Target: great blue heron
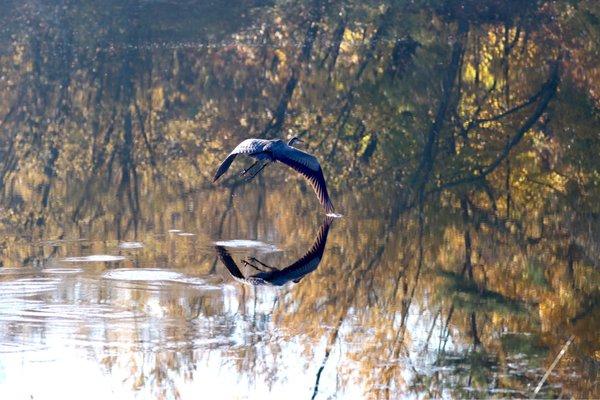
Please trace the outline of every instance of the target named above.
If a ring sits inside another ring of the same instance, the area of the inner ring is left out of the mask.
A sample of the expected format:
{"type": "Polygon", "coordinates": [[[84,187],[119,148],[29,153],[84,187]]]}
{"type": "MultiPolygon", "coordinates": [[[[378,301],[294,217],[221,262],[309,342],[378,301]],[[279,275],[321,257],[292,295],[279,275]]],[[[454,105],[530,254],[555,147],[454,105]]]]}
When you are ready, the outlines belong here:
{"type": "Polygon", "coordinates": [[[222,246],[215,246],[218,256],[234,279],[242,283],[252,285],[268,285],[281,286],[291,281],[297,283],[306,275],[314,271],[320,263],[324,252],[330,225],[333,219],[328,216],[323,223],[310,249],[299,259],[290,265],[280,270],[269,266],[254,258],[247,260],[241,260],[244,264],[253,268],[261,272],[248,277],[245,277],[227,250],[222,246]],[[268,271],[264,271],[260,268],[270,269],[268,271]]]}
{"type": "Polygon", "coordinates": [[[289,166],[307,178],[317,195],[321,204],[325,209],[326,213],[334,213],[334,208],[329,196],[321,167],[317,159],[312,155],[292,147],[294,143],[298,141],[303,142],[298,137],[292,137],[287,144],[281,139],[268,140],[266,139],[247,139],[241,142],[227,157],[221,164],[215,174],[213,182],[226,172],[237,155],[241,154],[255,158],[257,161],[248,168],[244,169],[241,174],[246,175],[253,167],[259,163],[264,162],[249,178],[250,180],[254,177],[268,165],[274,162],[279,161],[289,166]]]}

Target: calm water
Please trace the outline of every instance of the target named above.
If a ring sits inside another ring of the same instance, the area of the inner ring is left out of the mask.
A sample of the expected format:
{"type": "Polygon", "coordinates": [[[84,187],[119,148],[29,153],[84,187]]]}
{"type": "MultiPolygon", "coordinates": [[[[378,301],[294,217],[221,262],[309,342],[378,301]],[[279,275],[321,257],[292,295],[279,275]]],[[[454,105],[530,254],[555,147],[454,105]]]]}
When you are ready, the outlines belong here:
{"type": "Polygon", "coordinates": [[[2,399],[188,399],[210,394],[214,398],[541,398],[598,398],[600,266],[599,89],[598,46],[600,10],[594,2],[546,3],[522,7],[495,1],[465,2],[234,2],[132,1],[82,2],[4,1],[0,6],[0,393],[2,399]],[[249,184],[235,174],[250,163],[236,160],[225,179],[212,185],[212,173],[231,148],[246,137],[285,137],[298,133],[321,162],[339,218],[327,219],[311,189],[295,172],[281,165],[270,167],[249,184]]]}

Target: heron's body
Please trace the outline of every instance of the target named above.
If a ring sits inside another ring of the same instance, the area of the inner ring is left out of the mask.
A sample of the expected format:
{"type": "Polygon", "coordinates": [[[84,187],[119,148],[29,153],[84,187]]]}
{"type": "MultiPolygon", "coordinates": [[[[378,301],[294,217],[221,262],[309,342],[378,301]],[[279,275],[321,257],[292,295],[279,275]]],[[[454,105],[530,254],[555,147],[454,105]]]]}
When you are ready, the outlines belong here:
{"type": "MultiPolygon", "coordinates": [[[[215,181],[226,172],[237,155],[245,155],[254,158],[259,162],[266,161],[257,173],[270,163],[278,161],[287,165],[301,174],[308,179],[327,213],[332,213],[334,209],[328,194],[325,181],[320,164],[315,157],[292,146],[295,138],[286,143],[280,139],[269,140],[252,138],[242,141],[227,157],[221,164],[215,174],[213,181],[215,181]]],[[[249,170],[246,170],[242,173],[244,174],[249,170]]]]}

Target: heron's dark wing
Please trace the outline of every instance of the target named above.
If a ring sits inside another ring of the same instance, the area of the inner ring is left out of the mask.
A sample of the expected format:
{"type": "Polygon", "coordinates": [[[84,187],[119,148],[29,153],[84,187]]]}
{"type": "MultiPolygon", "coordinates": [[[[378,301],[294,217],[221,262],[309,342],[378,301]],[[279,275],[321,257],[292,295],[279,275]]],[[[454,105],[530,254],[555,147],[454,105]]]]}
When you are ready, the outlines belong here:
{"type": "Polygon", "coordinates": [[[320,261],[324,252],[327,241],[330,226],[333,220],[331,217],[326,217],[312,245],[306,253],[302,257],[292,264],[280,271],[295,269],[296,270],[305,270],[311,268],[307,273],[315,269],[316,265],[313,265],[316,261],[317,266],[320,261]]]}
{"type": "Polygon", "coordinates": [[[227,156],[227,157],[220,165],[215,174],[213,178],[213,182],[214,182],[227,171],[235,158],[237,154],[233,153],[232,153],[227,156]]]}
{"type": "Polygon", "coordinates": [[[315,157],[307,153],[301,151],[290,146],[287,146],[285,150],[274,154],[275,158],[279,161],[289,166],[304,176],[309,181],[315,192],[321,204],[325,209],[327,213],[332,213],[334,208],[329,196],[326,185],[323,173],[320,165],[315,157]]]}
{"type": "Polygon", "coordinates": [[[265,147],[270,141],[263,139],[257,139],[251,138],[243,141],[234,149],[220,165],[216,172],[214,176],[213,181],[214,182],[227,171],[235,158],[239,154],[252,155],[258,153],[263,152],[265,147]]]}
{"type": "Polygon", "coordinates": [[[327,217],[323,223],[310,249],[299,259],[287,267],[277,271],[270,271],[255,275],[275,285],[282,285],[290,281],[297,283],[306,275],[315,270],[318,266],[322,259],[326,244],[330,226],[333,220],[331,217],[327,217]]]}
{"type": "Polygon", "coordinates": [[[245,280],[244,276],[233,259],[229,253],[224,247],[220,246],[215,246],[215,249],[220,260],[225,266],[231,275],[236,279],[241,280],[245,280]]]}

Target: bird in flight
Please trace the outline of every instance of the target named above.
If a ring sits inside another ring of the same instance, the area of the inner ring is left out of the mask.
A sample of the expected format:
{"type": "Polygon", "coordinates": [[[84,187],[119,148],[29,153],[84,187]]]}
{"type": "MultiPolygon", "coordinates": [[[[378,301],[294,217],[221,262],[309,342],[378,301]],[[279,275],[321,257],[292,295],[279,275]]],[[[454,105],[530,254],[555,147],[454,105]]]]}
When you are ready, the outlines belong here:
{"type": "Polygon", "coordinates": [[[244,155],[256,159],[256,162],[241,172],[242,177],[248,174],[251,169],[257,165],[259,165],[255,172],[248,176],[248,180],[252,179],[268,165],[277,161],[287,165],[301,174],[309,181],[326,213],[330,214],[334,212],[334,208],[329,196],[321,167],[317,159],[312,155],[293,147],[294,142],[303,142],[297,137],[292,137],[287,144],[282,139],[276,139],[270,140],[253,138],[242,141],[226,158],[221,164],[215,174],[213,179],[213,183],[227,171],[237,155],[244,155]]]}
{"type": "Polygon", "coordinates": [[[253,257],[242,261],[245,265],[254,268],[260,272],[248,277],[245,277],[230,254],[224,246],[214,246],[218,256],[234,279],[242,283],[250,285],[266,285],[281,286],[291,281],[297,283],[306,275],[316,270],[323,256],[327,240],[329,229],[334,218],[327,217],[324,221],[310,249],[299,259],[290,265],[282,269],[279,269],[269,266],[253,257]]]}

